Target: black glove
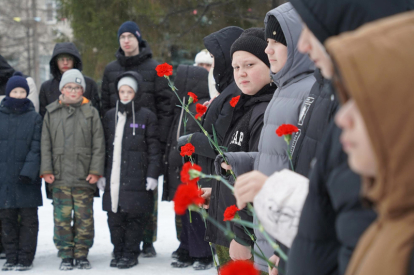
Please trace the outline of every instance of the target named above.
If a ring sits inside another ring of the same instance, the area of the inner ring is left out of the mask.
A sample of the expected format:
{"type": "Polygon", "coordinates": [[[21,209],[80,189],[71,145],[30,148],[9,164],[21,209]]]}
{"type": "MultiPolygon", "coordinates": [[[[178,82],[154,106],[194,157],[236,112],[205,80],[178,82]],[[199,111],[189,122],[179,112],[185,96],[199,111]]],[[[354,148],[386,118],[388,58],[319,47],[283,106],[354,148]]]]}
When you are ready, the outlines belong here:
{"type": "Polygon", "coordinates": [[[177,150],[180,151],[181,151],[181,147],[185,145],[190,142],[192,135],[193,134],[188,134],[190,135],[186,135],[179,137],[179,138],[177,142],[177,150]]]}
{"type": "Polygon", "coordinates": [[[19,183],[26,184],[30,184],[32,181],[32,179],[26,176],[19,176],[19,183]]]}

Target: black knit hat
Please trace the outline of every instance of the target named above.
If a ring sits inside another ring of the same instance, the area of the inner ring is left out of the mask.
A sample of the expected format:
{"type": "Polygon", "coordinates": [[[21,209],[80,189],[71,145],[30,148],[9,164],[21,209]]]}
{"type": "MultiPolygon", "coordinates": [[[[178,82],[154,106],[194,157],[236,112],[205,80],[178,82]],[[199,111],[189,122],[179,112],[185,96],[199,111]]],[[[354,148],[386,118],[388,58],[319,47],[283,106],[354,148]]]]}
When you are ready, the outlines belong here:
{"type": "Polygon", "coordinates": [[[139,27],[138,26],[135,22],[131,21],[127,21],[123,23],[118,30],[118,40],[123,33],[127,32],[131,33],[135,36],[139,43],[143,42],[142,41],[142,38],[139,27]]]}
{"type": "Polygon", "coordinates": [[[267,42],[264,38],[264,28],[250,28],[243,31],[239,38],[232,44],[230,51],[231,58],[233,57],[233,53],[237,51],[245,51],[250,53],[254,55],[258,58],[270,68],[270,64],[265,50],[267,46],[267,42]]]}
{"type": "Polygon", "coordinates": [[[286,40],[283,32],[279,22],[278,21],[274,16],[269,16],[268,19],[265,30],[265,36],[266,42],[268,38],[269,38],[273,39],[282,44],[286,46],[287,46],[286,40]]]}
{"type": "Polygon", "coordinates": [[[9,97],[11,91],[16,88],[23,88],[26,92],[26,96],[28,96],[30,91],[30,89],[29,87],[26,79],[21,72],[16,71],[11,78],[10,77],[6,85],[6,89],[5,93],[6,97],[9,97]]]}

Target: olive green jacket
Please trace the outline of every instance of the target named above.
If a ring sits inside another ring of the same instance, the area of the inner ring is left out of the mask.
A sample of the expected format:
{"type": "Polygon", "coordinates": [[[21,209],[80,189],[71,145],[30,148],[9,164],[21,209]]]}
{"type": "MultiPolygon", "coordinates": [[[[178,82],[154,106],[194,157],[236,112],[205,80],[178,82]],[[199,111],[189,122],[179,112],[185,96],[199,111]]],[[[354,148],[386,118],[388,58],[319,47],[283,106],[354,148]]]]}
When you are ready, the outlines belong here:
{"type": "Polygon", "coordinates": [[[47,106],[43,124],[41,144],[41,164],[40,175],[53,174],[56,180],[48,186],[51,188],[60,186],[73,187],[87,187],[96,190],[96,184],[90,184],[86,180],[88,174],[92,174],[101,176],[104,172],[105,150],[105,145],[103,129],[98,112],[85,97],[82,102],[70,105],[64,105],[58,100],[47,106]]]}

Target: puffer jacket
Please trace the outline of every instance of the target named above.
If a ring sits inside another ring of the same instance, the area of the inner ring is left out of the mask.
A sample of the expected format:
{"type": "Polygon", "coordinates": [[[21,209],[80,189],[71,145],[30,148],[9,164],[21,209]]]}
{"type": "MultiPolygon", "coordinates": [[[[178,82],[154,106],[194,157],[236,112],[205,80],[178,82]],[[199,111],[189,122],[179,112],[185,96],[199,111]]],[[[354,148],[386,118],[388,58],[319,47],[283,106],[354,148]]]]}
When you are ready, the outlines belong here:
{"type": "Polygon", "coordinates": [[[123,73],[119,76],[117,82],[123,77],[128,76],[132,77],[138,82],[138,90],[133,100],[129,103],[125,105],[119,102],[116,107],[107,112],[103,120],[106,144],[106,148],[105,175],[107,183],[103,197],[103,210],[116,212],[111,208],[111,186],[116,183],[111,181],[111,176],[116,158],[121,158],[118,205],[124,212],[131,213],[152,213],[154,204],[153,199],[153,191],[146,191],[146,177],[157,179],[160,172],[160,163],[161,157],[159,139],[159,134],[156,115],[148,109],[141,106],[141,96],[143,92],[140,90],[143,82],[142,77],[133,71],[123,73]],[[118,112],[127,113],[122,140],[122,146],[121,155],[114,155],[114,144],[116,129],[118,118],[118,112]]]}
{"type": "MultiPolygon", "coordinates": [[[[313,74],[314,66],[308,56],[300,53],[296,47],[302,28],[302,23],[298,15],[290,3],[286,3],[268,12],[265,18],[265,25],[269,16],[275,16],[279,22],[286,38],[288,51],[288,58],[284,67],[277,73],[271,73],[272,78],[278,88],[275,92],[273,97],[266,110],[264,118],[264,125],[262,130],[258,149],[258,153],[248,153],[242,152],[225,154],[229,162],[237,176],[253,170],[258,170],[268,176],[275,172],[286,168],[289,169],[289,159],[286,150],[287,146],[283,138],[277,136],[275,132],[278,127],[283,124],[297,124],[301,108],[304,102],[309,95],[311,88],[315,82],[313,74]]],[[[273,254],[273,250],[264,237],[258,230],[255,230],[258,244],[268,258],[273,254]]],[[[260,259],[255,258],[255,262],[261,270],[267,272],[267,263],[260,259]]],[[[281,261],[281,270],[286,270],[284,266],[285,262],[281,261]]],[[[257,247],[254,248],[260,253],[257,247]]]]}
{"type": "Polygon", "coordinates": [[[29,107],[19,111],[11,109],[5,106],[4,102],[10,98],[5,97],[0,106],[0,205],[0,209],[37,207],[42,205],[41,184],[41,180],[39,176],[40,160],[40,144],[42,121],[40,115],[35,112],[33,104],[28,100],[29,107]],[[19,176],[24,176],[30,178],[31,182],[26,183],[19,181],[19,176]]]}
{"type": "MultiPolygon", "coordinates": [[[[82,72],[83,66],[80,54],[76,47],[73,43],[67,42],[63,43],[58,43],[55,45],[51,60],[49,61],[50,67],[50,71],[53,77],[53,78],[46,81],[42,84],[40,90],[39,94],[40,108],[40,113],[43,118],[45,114],[47,106],[58,99],[62,92],[59,89],[59,85],[62,75],[57,65],[57,56],[60,54],[68,54],[74,57],[74,68],[82,72]]],[[[83,96],[90,100],[93,106],[100,112],[100,100],[99,96],[96,82],[92,79],[86,76],[84,76],[86,87],[83,96]]]]}
{"type": "Polygon", "coordinates": [[[104,134],[100,118],[98,112],[85,97],[82,102],[76,104],[68,105],[63,104],[58,100],[47,106],[43,123],[41,145],[41,164],[40,175],[51,174],[55,175],[55,180],[52,184],[48,184],[49,190],[54,187],[62,186],[75,187],[87,187],[96,190],[96,185],[85,181],[89,174],[104,176],[105,147],[104,134]]]}
{"type": "MultiPolygon", "coordinates": [[[[174,106],[176,106],[174,112],[174,117],[170,131],[168,135],[164,169],[164,179],[162,200],[170,201],[174,198],[175,192],[179,184],[181,184],[180,173],[183,161],[177,148],[178,137],[182,135],[199,131],[199,127],[192,117],[187,115],[187,123],[185,129],[184,128],[185,111],[178,107],[179,101],[174,96],[174,106]]],[[[188,93],[190,91],[198,96],[198,102],[190,104],[189,109],[194,115],[196,112],[196,104],[202,104],[209,100],[208,77],[208,72],[206,69],[194,66],[182,65],[178,65],[177,72],[174,83],[178,90],[177,92],[181,99],[182,100],[185,96],[185,102],[188,102],[189,98],[188,93]]]]}
{"type": "MultiPolygon", "coordinates": [[[[173,106],[171,100],[174,95],[168,85],[167,79],[157,76],[155,69],[159,63],[152,59],[152,52],[147,42],[143,40],[140,45],[140,52],[137,56],[126,57],[122,49],[119,48],[115,55],[116,59],[107,65],[104,72],[102,83],[102,115],[116,106],[118,91],[116,85],[118,76],[127,71],[134,71],[140,74],[143,79],[142,89],[143,93],[141,99],[141,106],[150,109],[158,117],[158,126],[160,133],[168,133],[170,128],[173,117],[173,106]]],[[[161,149],[164,155],[166,145],[167,135],[160,135],[161,149]]]]}

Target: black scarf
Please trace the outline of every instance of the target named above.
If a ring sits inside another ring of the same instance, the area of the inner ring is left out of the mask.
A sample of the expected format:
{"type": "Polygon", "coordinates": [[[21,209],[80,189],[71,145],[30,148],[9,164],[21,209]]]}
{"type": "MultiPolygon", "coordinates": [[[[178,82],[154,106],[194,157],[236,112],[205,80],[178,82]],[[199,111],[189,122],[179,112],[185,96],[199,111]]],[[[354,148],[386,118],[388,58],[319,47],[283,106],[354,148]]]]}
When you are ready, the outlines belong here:
{"type": "Polygon", "coordinates": [[[32,105],[31,101],[28,98],[20,99],[9,97],[5,97],[2,102],[2,105],[9,109],[11,111],[17,113],[23,113],[27,111],[32,105]]]}

